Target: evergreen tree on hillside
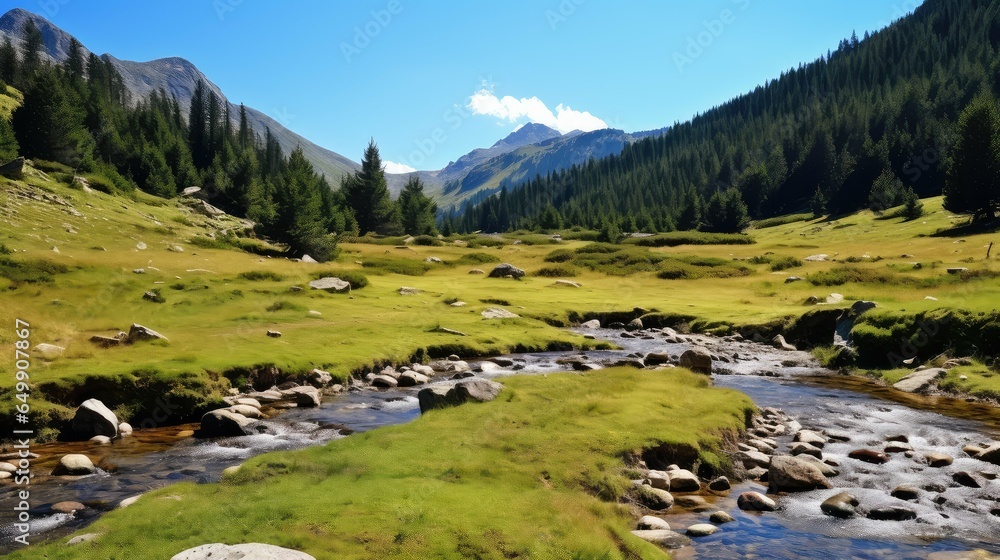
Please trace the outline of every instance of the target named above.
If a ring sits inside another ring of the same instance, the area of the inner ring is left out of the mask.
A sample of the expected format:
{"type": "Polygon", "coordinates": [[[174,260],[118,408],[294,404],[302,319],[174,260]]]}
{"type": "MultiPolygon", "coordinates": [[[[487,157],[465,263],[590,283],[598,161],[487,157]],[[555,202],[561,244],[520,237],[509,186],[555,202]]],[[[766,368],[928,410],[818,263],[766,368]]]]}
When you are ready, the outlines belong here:
{"type": "Polygon", "coordinates": [[[12,127],[9,121],[4,118],[0,118],[0,164],[5,163],[17,157],[19,149],[17,141],[12,127]]]}
{"type": "Polygon", "coordinates": [[[344,179],[341,188],[341,192],[348,207],[353,213],[360,235],[372,232],[388,235],[395,234],[402,231],[398,209],[390,197],[378,148],[373,138],[366,149],[362,161],[362,169],[351,176],[344,179]]]}
{"type": "Polygon", "coordinates": [[[952,163],[945,190],[945,208],[952,212],[972,215],[974,221],[993,220],[1000,205],[1000,112],[993,96],[985,94],[977,97],[960,115],[957,128],[956,140],[952,153],[952,163]]]}
{"type": "Polygon", "coordinates": [[[69,76],[75,86],[79,86],[83,81],[84,77],[85,63],[83,52],[83,48],[79,41],[75,38],[71,38],[70,45],[67,53],[68,57],[66,63],[69,76]]]}
{"type": "Polygon", "coordinates": [[[8,35],[0,46],[0,81],[9,84],[14,83],[17,78],[17,53],[8,35]]]}
{"type": "Polygon", "coordinates": [[[22,33],[23,34],[22,57],[19,67],[21,84],[31,79],[41,67],[41,52],[44,47],[43,37],[33,20],[29,19],[25,22],[22,33]]]}
{"type": "Polygon", "coordinates": [[[188,142],[195,165],[199,168],[205,168],[210,164],[211,160],[207,127],[208,111],[208,100],[204,81],[199,80],[194,90],[189,111],[188,126],[188,142]]]}
{"type": "Polygon", "coordinates": [[[749,227],[750,221],[746,205],[739,190],[735,188],[730,188],[725,191],[716,191],[709,200],[704,214],[702,230],[710,232],[723,233],[739,233],[749,227]]]}
{"type": "Polygon", "coordinates": [[[84,113],[78,101],[72,98],[72,92],[60,79],[60,70],[53,68],[47,68],[39,71],[24,92],[24,103],[13,113],[11,123],[23,154],[27,157],[54,161],[75,167],[88,157],[93,147],[93,140],[84,126],[84,113]]]}
{"type": "Polygon", "coordinates": [[[400,194],[398,200],[402,221],[402,226],[405,233],[409,235],[430,235],[435,234],[435,219],[437,207],[431,198],[425,195],[423,191],[424,185],[416,175],[409,178],[400,194]]]}

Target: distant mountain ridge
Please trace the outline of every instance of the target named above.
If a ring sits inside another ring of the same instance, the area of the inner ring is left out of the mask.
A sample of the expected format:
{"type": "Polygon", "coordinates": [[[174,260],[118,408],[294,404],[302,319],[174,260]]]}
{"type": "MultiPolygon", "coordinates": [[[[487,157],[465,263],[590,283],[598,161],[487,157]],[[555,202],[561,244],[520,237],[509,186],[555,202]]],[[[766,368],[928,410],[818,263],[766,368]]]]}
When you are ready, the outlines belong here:
{"type": "MultiPolygon", "coordinates": [[[[192,63],[180,57],[168,57],[145,62],[137,62],[118,59],[109,54],[101,55],[116,67],[134,100],[147,99],[152,92],[162,90],[177,98],[186,117],[197,81],[203,80],[208,88],[228,104],[231,118],[237,119],[239,106],[228,100],[219,87],[215,84],[192,63]]],[[[268,129],[287,155],[300,145],[306,157],[320,173],[325,174],[332,185],[337,185],[341,176],[359,169],[360,165],[346,157],[321,147],[290,130],[273,118],[256,109],[246,107],[248,119],[255,133],[263,137],[268,129]]],[[[27,20],[31,19],[43,35],[45,56],[51,61],[62,63],[68,58],[68,52],[72,36],[43,17],[16,7],[0,17],[0,39],[8,36],[17,48],[22,42],[22,30],[27,20]]],[[[83,45],[84,57],[92,53],[83,45]]]]}

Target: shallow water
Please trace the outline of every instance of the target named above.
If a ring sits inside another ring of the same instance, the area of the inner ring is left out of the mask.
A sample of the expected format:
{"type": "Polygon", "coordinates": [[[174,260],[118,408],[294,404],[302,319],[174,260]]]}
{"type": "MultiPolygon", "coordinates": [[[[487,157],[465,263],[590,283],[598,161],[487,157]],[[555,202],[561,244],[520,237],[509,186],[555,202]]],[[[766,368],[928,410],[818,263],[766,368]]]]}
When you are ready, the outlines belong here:
{"type": "MultiPolygon", "coordinates": [[[[514,355],[515,367],[483,377],[563,371],[568,368],[555,360],[579,356],[592,363],[612,363],[629,355],[664,351],[676,356],[696,341],[732,361],[716,364],[715,385],[743,390],[761,407],[779,407],[806,427],[849,434],[851,442],[826,444],[823,457],[839,462],[841,474],[831,480],[835,489],[780,496],[778,512],[760,514],[740,512],[734,501],[742,490],[764,490],[753,483],[738,484],[728,496],[714,500],[716,507],[730,512],[738,521],[724,525],[715,535],[698,539],[694,547],[673,552],[678,558],[926,558],[929,553],[980,548],[1000,554],[1000,519],[989,512],[1000,505],[1000,482],[983,478],[983,489],[973,490],[951,484],[951,473],[962,470],[1000,476],[1000,468],[966,457],[961,447],[1000,439],[1000,410],[959,400],[905,395],[858,378],[845,378],[819,368],[807,353],[780,351],[756,344],[695,337],[682,344],[667,344],[661,337],[624,339],[619,332],[602,330],[590,332],[623,346],[621,350],[541,353],[514,355]],[[852,491],[865,506],[894,503],[915,509],[919,517],[912,521],[839,520],[822,515],[818,506],[825,498],[843,490],[852,491]],[[912,459],[896,453],[888,464],[876,466],[846,458],[855,448],[881,449],[887,436],[906,434],[917,455],[912,459]],[[946,485],[943,504],[935,503],[938,492],[923,492],[917,502],[902,502],[888,495],[894,487],[906,483],[946,485]],[[916,459],[933,450],[955,456],[955,464],[943,469],[928,469],[916,459]],[[931,409],[948,411],[948,417],[931,409]]],[[[189,426],[136,431],[135,436],[106,447],[83,442],[34,446],[43,457],[33,466],[37,476],[32,485],[33,533],[54,537],[72,532],[124,499],[178,481],[213,482],[223,469],[265,452],[322,444],[346,433],[406,422],[418,416],[417,388],[378,391],[367,389],[324,398],[321,408],[291,409],[268,421],[275,434],[205,441],[175,435],[189,426]],[[99,466],[113,472],[72,479],[44,476],[62,453],[81,452],[102,458],[99,466]],[[50,504],[69,499],[90,506],[76,518],[48,512],[50,504]]],[[[707,521],[707,513],[678,513],[666,516],[675,529],[707,521]]],[[[10,535],[10,507],[0,510],[3,534],[10,535]]],[[[0,487],[0,503],[13,503],[12,485],[0,487]]],[[[786,451],[791,436],[776,439],[786,451]]]]}

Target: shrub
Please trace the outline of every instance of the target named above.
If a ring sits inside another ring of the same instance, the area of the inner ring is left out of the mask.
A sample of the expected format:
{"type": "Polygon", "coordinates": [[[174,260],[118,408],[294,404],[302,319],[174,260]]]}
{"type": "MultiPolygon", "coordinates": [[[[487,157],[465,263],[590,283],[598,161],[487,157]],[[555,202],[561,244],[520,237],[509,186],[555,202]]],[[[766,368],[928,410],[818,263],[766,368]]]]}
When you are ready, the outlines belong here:
{"type": "Polygon", "coordinates": [[[26,260],[15,260],[8,257],[0,257],[0,276],[9,280],[14,288],[22,284],[35,284],[51,282],[54,275],[68,272],[69,268],[67,266],[42,259],[26,260]]]}
{"type": "Polygon", "coordinates": [[[287,301],[276,301],[264,309],[269,312],[275,312],[285,310],[302,310],[301,306],[295,304],[287,301]]]}
{"type": "Polygon", "coordinates": [[[547,254],[544,258],[544,262],[559,263],[567,262],[573,259],[575,255],[573,251],[566,249],[557,249],[547,254]]]}
{"type": "Polygon", "coordinates": [[[422,276],[431,268],[429,264],[424,262],[411,259],[401,258],[373,258],[364,261],[362,266],[367,269],[371,269],[377,273],[391,273],[410,276],[422,276]]]}
{"type": "Polygon", "coordinates": [[[809,282],[817,286],[839,286],[849,283],[901,284],[910,283],[910,279],[888,271],[869,268],[849,267],[841,267],[808,275],[809,282]]]}
{"type": "Polygon", "coordinates": [[[775,255],[769,253],[764,255],[752,257],[749,261],[752,264],[769,264],[771,272],[776,272],[798,267],[804,264],[801,260],[791,256],[775,255]]]}
{"type": "Polygon", "coordinates": [[[578,270],[571,266],[552,266],[550,267],[544,267],[535,272],[535,276],[548,277],[573,277],[577,275],[578,270]]]}
{"type": "Polygon", "coordinates": [[[266,280],[278,282],[284,280],[283,276],[272,271],[264,270],[255,270],[238,274],[238,278],[239,278],[251,281],[262,281],[266,280]]]}
{"type": "Polygon", "coordinates": [[[427,235],[416,236],[413,240],[413,245],[426,246],[440,246],[444,244],[441,240],[433,236],[427,235]]]}
{"type": "Polygon", "coordinates": [[[672,247],[682,245],[741,245],[754,244],[755,240],[751,236],[743,234],[712,233],[691,231],[664,233],[648,237],[630,238],[623,241],[623,243],[645,247],[672,247]]]}
{"type": "Polygon", "coordinates": [[[475,252],[471,253],[468,253],[459,258],[456,262],[456,264],[476,264],[497,263],[502,261],[498,256],[492,254],[481,252],[475,252]]]}

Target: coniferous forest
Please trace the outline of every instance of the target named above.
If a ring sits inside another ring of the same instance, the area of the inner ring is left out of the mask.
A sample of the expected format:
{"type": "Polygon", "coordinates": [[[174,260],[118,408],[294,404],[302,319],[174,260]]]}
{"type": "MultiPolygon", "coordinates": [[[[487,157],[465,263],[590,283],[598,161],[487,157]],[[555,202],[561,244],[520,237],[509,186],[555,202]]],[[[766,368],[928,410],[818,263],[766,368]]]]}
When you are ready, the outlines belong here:
{"type": "Polygon", "coordinates": [[[1000,4],[986,0],[929,0],[908,17],[877,33],[842,40],[837,50],[790,71],[744,95],[671,128],[665,135],[632,143],[621,154],[536,179],[517,189],[505,190],[459,214],[446,217],[458,231],[496,231],[543,228],[555,223],[600,230],[604,221],[614,222],[624,231],[649,232],[694,229],[737,232],[753,220],[796,212],[836,215],[866,207],[879,211],[905,203],[915,213],[914,199],[946,193],[948,209],[983,219],[993,217],[1000,201],[996,97],[1000,92],[1000,4]]]}
{"type": "Polygon", "coordinates": [[[110,192],[127,193],[135,188],[161,197],[173,197],[189,186],[199,186],[213,204],[231,214],[254,220],[258,234],[287,245],[292,254],[307,254],[322,261],[335,255],[338,235],[370,232],[423,234],[435,232],[433,216],[436,210],[419,183],[409,186],[403,209],[390,199],[378,150],[373,140],[366,150],[363,169],[334,189],[326,177],[318,175],[299,148],[286,156],[268,130],[263,138],[253,132],[242,104],[238,115],[229,115],[227,103],[199,81],[188,112],[184,115],[177,100],[163,92],[155,92],[147,99],[133,100],[111,62],[94,54],[84,57],[82,46],[74,39],[64,64],[54,64],[43,61],[43,35],[29,19],[24,30],[25,42],[21,53],[7,39],[0,47],[0,86],[11,85],[23,94],[23,104],[14,111],[9,122],[0,118],[0,163],[20,156],[59,164],[88,179],[93,187],[110,192]]]}

